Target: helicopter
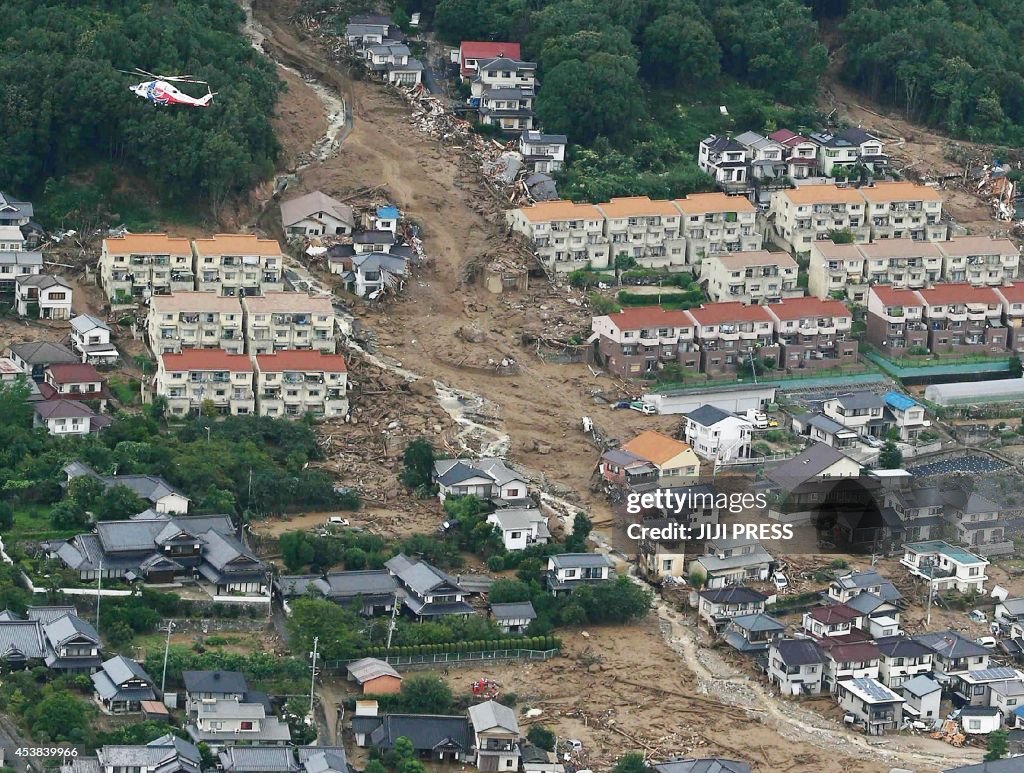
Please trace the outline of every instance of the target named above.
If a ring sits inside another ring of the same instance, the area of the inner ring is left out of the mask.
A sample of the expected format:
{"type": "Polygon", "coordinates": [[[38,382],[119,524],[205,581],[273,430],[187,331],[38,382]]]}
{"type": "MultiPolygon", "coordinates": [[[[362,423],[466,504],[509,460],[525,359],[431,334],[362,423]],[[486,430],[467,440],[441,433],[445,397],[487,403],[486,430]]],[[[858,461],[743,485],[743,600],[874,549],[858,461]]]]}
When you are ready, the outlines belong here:
{"type": "Polygon", "coordinates": [[[157,106],[168,106],[209,107],[216,92],[211,91],[207,83],[187,75],[183,76],[171,76],[157,75],[137,68],[133,71],[119,71],[126,74],[145,76],[149,79],[130,86],[129,89],[138,96],[151,102],[157,106]],[[207,85],[208,93],[198,99],[183,92],[174,85],[176,83],[186,83],[207,85]]]}

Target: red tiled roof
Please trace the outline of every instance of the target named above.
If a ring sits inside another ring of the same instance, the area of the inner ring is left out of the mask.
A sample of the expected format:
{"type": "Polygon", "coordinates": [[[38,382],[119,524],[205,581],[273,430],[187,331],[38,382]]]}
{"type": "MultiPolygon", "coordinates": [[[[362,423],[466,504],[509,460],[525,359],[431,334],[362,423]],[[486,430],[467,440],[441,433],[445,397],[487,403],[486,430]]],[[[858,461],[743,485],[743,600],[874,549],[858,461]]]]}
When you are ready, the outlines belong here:
{"type": "Polygon", "coordinates": [[[876,644],[866,641],[853,644],[844,644],[830,647],[822,645],[828,655],[833,661],[841,663],[852,662],[862,662],[880,659],[880,652],[876,644]]]}
{"type": "Polygon", "coordinates": [[[895,306],[912,307],[925,305],[923,301],[915,290],[894,288],[890,285],[875,285],[870,288],[870,292],[876,295],[881,302],[886,306],[895,306]]]}
{"type": "Polygon", "coordinates": [[[511,42],[489,42],[463,41],[460,46],[460,67],[462,75],[467,76],[472,74],[476,70],[467,70],[465,66],[466,59],[486,60],[503,57],[519,60],[521,56],[521,47],[519,43],[511,42]]]}
{"type": "Polygon", "coordinates": [[[918,291],[926,304],[930,306],[964,304],[988,304],[993,305],[1001,303],[999,297],[993,289],[988,287],[978,287],[965,283],[959,283],[951,284],[946,283],[934,285],[934,287],[918,291]]]}
{"type": "Polygon", "coordinates": [[[274,354],[256,355],[255,359],[259,372],[304,371],[347,372],[347,367],[344,357],[340,355],[331,355],[316,351],[285,350],[274,354]]]}
{"type": "Polygon", "coordinates": [[[244,354],[231,354],[219,349],[183,349],[180,353],[159,355],[165,371],[173,371],[182,372],[208,370],[243,372],[252,372],[252,366],[249,356],[244,354]]]}
{"type": "Polygon", "coordinates": [[[1015,283],[997,288],[997,292],[1001,294],[1009,303],[1020,303],[1024,302],[1024,283],[1015,283]]]}
{"type": "Polygon", "coordinates": [[[608,315],[612,323],[620,330],[636,330],[648,328],[669,327],[694,327],[694,322],[685,311],[666,310],[658,306],[643,306],[623,309],[619,312],[608,315]]]}
{"type": "Polygon", "coordinates": [[[772,322],[773,318],[763,306],[757,305],[747,305],[740,302],[722,302],[702,305],[698,308],[689,309],[689,313],[700,326],[709,326],[733,322],[772,322]]]}
{"type": "Polygon", "coordinates": [[[833,606],[817,607],[809,612],[809,616],[814,620],[827,624],[831,624],[845,622],[849,622],[863,615],[845,604],[831,605],[833,606]]]}
{"type": "Polygon", "coordinates": [[[852,314],[843,302],[834,299],[824,300],[811,296],[787,299],[775,304],[771,304],[767,307],[770,313],[780,320],[794,320],[817,317],[849,318],[852,314]]]}
{"type": "Polygon", "coordinates": [[[59,384],[80,383],[88,383],[103,382],[102,378],[94,366],[90,364],[50,364],[47,369],[50,373],[54,382],[59,384]]]}

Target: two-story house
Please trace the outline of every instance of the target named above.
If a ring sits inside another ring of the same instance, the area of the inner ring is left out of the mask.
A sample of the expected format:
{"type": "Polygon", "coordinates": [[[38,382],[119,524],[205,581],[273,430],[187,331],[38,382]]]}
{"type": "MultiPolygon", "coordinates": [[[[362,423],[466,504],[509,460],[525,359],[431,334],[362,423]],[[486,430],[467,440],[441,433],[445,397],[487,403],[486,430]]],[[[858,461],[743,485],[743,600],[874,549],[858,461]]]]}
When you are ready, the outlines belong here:
{"type": "Polygon", "coordinates": [[[125,234],[121,236],[103,239],[99,263],[100,282],[109,300],[115,304],[132,303],[141,298],[195,289],[192,243],[189,239],[154,233],[140,234],[125,234]]]}
{"type": "Polygon", "coordinates": [[[212,291],[229,296],[252,296],[284,289],[283,270],[283,254],[279,243],[274,240],[262,239],[252,234],[218,234],[211,237],[194,240],[196,289],[202,291],[212,291]]]}
{"type": "Polygon", "coordinates": [[[775,319],[763,305],[747,305],[737,302],[703,304],[687,311],[694,322],[694,337],[700,353],[700,370],[713,378],[736,374],[741,364],[748,365],[755,359],[774,367],[779,361],[779,348],[775,341],[775,319]]]}
{"type": "Polygon", "coordinates": [[[182,739],[171,732],[144,745],[105,745],[98,749],[95,758],[81,757],[70,758],[70,767],[62,767],[62,773],[122,773],[126,771],[141,773],[200,773],[203,764],[202,755],[197,746],[182,739]]]}
{"type": "Polygon", "coordinates": [[[763,237],[756,225],[756,209],[746,197],[718,192],[691,194],[674,202],[681,213],[681,235],[685,238],[687,263],[692,266],[697,265],[706,257],[725,252],[757,251],[762,249],[763,237]]]}
{"type": "Polygon", "coordinates": [[[437,459],[434,464],[433,479],[438,486],[438,496],[442,504],[448,496],[460,496],[471,495],[483,500],[489,500],[499,505],[527,505],[527,478],[511,468],[501,459],[485,457],[475,461],[456,459],[437,459]]]}
{"type": "Polygon", "coordinates": [[[866,338],[870,344],[888,355],[903,356],[909,353],[923,354],[929,352],[930,340],[929,328],[924,319],[925,302],[917,291],[909,289],[899,289],[886,285],[876,285],[869,288],[866,319],[866,338]]]}
{"type": "Polygon", "coordinates": [[[110,418],[100,417],[87,405],[77,400],[57,398],[33,403],[33,427],[45,428],[51,436],[85,435],[99,431],[109,425],[110,418]]]}
{"type": "Polygon", "coordinates": [[[677,485],[695,479],[699,474],[700,462],[692,448],[687,444],[654,430],[646,430],[621,446],[622,450],[650,462],[658,471],[657,483],[663,486],[677,485]]]}
{"type": "Polygon", "coordinates": [[[41,274],[43,266],[43,260],[42,253],[35,251],[22,252],[0,251],[0,291],[11,295],[15,290],[15,284],[18,277],[25,277],[41,274]]]}
{"type": "Polygon", "coordinates": [[[462,41],[457,52],[457,62],[459,66],[461,77],[468,82],[479,72],[479,65],[481,61],[486,62],[504,58],[519,60],[521,56],[521,45],[515,42],[467,41],[462,41]]]}
{"type": "Polygon", "coordinates": [[[517,88],[528,94],[535,94],[537,64],[508,56],[500,56],[486,60],[478,59],[477,72],[470,80],[471,92],[470,104],[474,104],[473,100],[481,98],[486,92],[495,89],[517,88]]]}
{"type": "Polygon", "coordinates": [[[924,320],[928,330],[928,348],[933,353],[984,354],[999,354],[1007,351],[1007,331],[1002,321],[1002,300],[992,288],[962,284],[942,284],[917,291],[924,304],[924,320]]]}
{"type": "Polygon", "coordinates": [[[502,632],[506,634],[520,634],[524,633],[537,615],[531,601],[524,602],[496,603],[490,604],[491,617],[502,632]]]}
{"type": "Polygon", "coordinates": [[[366,58],[369,71],[372,75],[392,85],[411,86],[421,83],[424,64],[412,56],[409,48],[406,44],[386,39],[380,43],[366,46],[363,53],[366,58]]]}
{"type": "Polygon", "coordinates": [[[840,367],[857,363],[858,344],[852,335],[852,314],[842,301],[805,297],[788,299],[766,307],[775,322],[779,345],[778,366],[791,373],[840,367]]]}
{"type": "Polygon", "coordinates": [[[879,665],[879,680],[891,689],[896,690],[915,677],[932,674],[933,665],[933,652],[921,642],[902,635],[897,636],[880,638],[875,641],[880,654],[879,665]]]}
{"type": "Polygon", "coordinates": [[[700,270],[701,281],[706,284],[708,296],[714,301],[737,301],[747,304],[775,303],[785,298],[795,298],[803,296],[803,289],[798,286],[798,264],[790,256],[782,253],[758,250],[743,252],[720,252],[709,255],[701,261],[700,270]]]}
{"type": "Polygon", "coordinates": [[[956,631],[946,630],[935,632],[929,632],[916,635],[913,639],[927,648],[933,654],[932,663],[933,672],[938,681],[948,686],[956,675],[973,670],[983,670],[989,667],[990,651],[956,631]]]}
{"type": "Polygon", "coordinates": [[[966,282],[973,285],[985,285],[998,287],[1017,278],[1020,264],[1020,250],[1010,239],[980,236],[959,236],[935,243],[942,256],[942,276],[945,281],[954,282],[966,282]]]}
{"type": "Polygon", "coordinates": [[[218,349],[184,349],[179,353],[158,355],[158,369],[153,381],[153,393],[167,399],[168,411],[173,415],[182,416],[192,411],[199,412],[208,404],[221,414],[241,415],[253,413],[255,409],[253,368],[249,356],[242,354],[230,354],[218,349]]]}
{"type": "Polygon", "coordinates": [[[748,176],[747,149],[737,141],[728,137],[721,137],[712,134],[700,142],[698,153],[698,167],[712,177],[721,189],[729,193],[745,193],[751,188],[748,176]]]}
{"type": "Polygon", "coordinates": [[[787,167],[786,160],[786,148],[781,143],[751,131],[747,131],[735,136],[735,141],[746,149],[746,157],[749,167],[751,177],[765,184],[776,183],[785,177],[787,167]]]}
{"type": "Polygon", "coordinates": [[[186,348],[221,349],[232,354],[244,353],[243,318],[241,303],[237,297],[223,296],[213,292],[184,291],[151,298],[147,321],[147,333],[151,350],[156,354],[176,353],[186,348]]]}
{"type": "Polygon", "coordinates": [[[991,699],[993,686],[1010,683],[1020,684],[1024,678],[1024,674],[1011,667],[1002,667],[998,666],[981,669],[972,669],[955,675],[952,680],[950,690],[953,694],[954,704],[974,706],[987,706],[994,705],[991,699]]]}
{"type": "Polygon", "coordinates": [[[834,134],[827,132],[810,134],[810,140],[820,147],[819,155],[820,169],[825,176],[834,177],[838,166],[848,171],[858,164],[875,171],[881,171],[887,166],[888,160],[884,154],[882,140],[857,127],[851,127],[834,134]]]}
{"type": "Polygon", "coordinates": [[[82,362],[97,364],[110,364],[116,362],[119,357],[119,353],[111,341],[111,328],[103,321],[86,313],[72,317],[70,339],[73,349],[81,354],[82,362]]]}
{"type": "Polygon", "coordinates": [[[137,662],[119,655],[103,662],[100,669],[91,676],[96,700],[106,713],[113,714],[133,713],[141,711],[141,701],[152,701],[156,699],[155,685],[152,679],[137,662]]]}
{"type": "Polygon", "coordinates": [[[149,503],[153,512],[160,515],[173,514],[186,514],[189,509],[190,500],[180,491],[158,476],[127,474],[100,476],[87,464],[76,461],[66,465],[62,468],[68,484],[77,477],[87,475],[95,478],[107,489],[117,486],[123,486],[129,488],[138,496],[149,503]]]}
{"type": "Polygon", "coordinates": [[[469,720],[472,726],[477,770],[482,771],[518,771],[520,762],[520,731],[514,710],[492,700],[468,707],[469,720]]]}
{"type": "Polygon", "coordinates": [[[819,148],[818,144],[801,135],[795,133],[788,129],[783,128],[769,134],[768,139],[783,145],[786,176],[793,180],[805,179],[816,174],[818,161],[817,156],[819,148]]]}
{"type": "Polygon", "coordinates": [[[823,681],[823,688],[835,694],[839,694],[839,686],[849,680],[867,678],[876,680],[879,675],[879,661],[880,655],[877,645],[871,641],[852,641],[842,640],[838,641],[826,639],[819,642],[825,654],[823,681]]]}
{"type": "Polygon", "coordinates": [[[931,426],[931,422],[927,420],[924,406],[902,393],[891,391],[884,394],[887,416],[891,414],[894,428],[898,429],[902,442],[914,442],[921,433],[925,431],[931,426]]]}
{"type": "Polygon", "coordinates": [[[44,372],[44,380],[39,386],[40,395],[46,400],[61,399],[97,401],[99,410],[105,410],[109,396],[104,379],[92,364],[59,364],[55,363],[48,366],[44,372]]]}
{"type": "Polygon", "coordinates": [[[382,43],[389,35],[391,28],[390,17],[377,14],[364,14],[351,17],[346,25],[345,34],[346,42],[358,51],[362,51],[368,46],[382,43]]]}
{"type": "Polygon", "coordinates": [[[354,215],[351,207],[319,191],[315,191],[308,194],[284,201],[280,205],[282,224],[287,237],[351,235],[355,225],[354,215]]]}
{"type": "Polygon", "coordinates": [[[647,268],[681,268],[686,266],[686,244],[680,230],[680,212],[672,202],[667,200],[654,201],[645,196],[616,198],[596,206],[604,217],[604,230],[613,259],[622,256],[632,257],[640,266],[647,268]]]}
{"type": "Polygon", "coordinates": [[[699,618],[704,621],[710,629],[721,632],[732,618],[764,612],[767,596],[751,588],[736,585],[732,586],[706,590],[699,592],[698,613],[699,618]]]}
{"type": "Polygon", "coordinates": [[[772,194],[768,216],[771,237],[777,244],[798,255],[809,255],[813,242],[829,239],[831,233],[849,231],[859,244],[870,240],[871,228],[866,213],[866,200],[857,189],[840,187],[829,184],[803,184],[796,188],[777,191],[772,194]]]}
{"type": "Polygon", "coordinates": [[[953,546],[940,540],[904,544],[905,555],[899,562],[909,569],[912,575],[929,580],[932,588],[941,592],[953,589],[961,593],[975,592],[983,593],[987,578],[986,571],[989,561],[962,548],[953,546]]]}
{"type": "Polygon", "coordinates": [[[709,404],[685,414],[685,435],[687,442],[698,456],[712,461],[716,464],[746,458],[750,455],[752,424],[747,420],[709,404]]]}
{"type": "Polygon", "coordinates": [[[816,607],[804,613],[801,625],[804,631],[819,640],[829,637],[845,636],[861,626],[864,614],[845,604],[835,604],[827,606],[816,607]]]}
{"type": "Polygon", "coordinates": [[[256,409],[259,416],[298,418],[308,414],[318,417],[330,418],[344,416],[348,413],[347,386],[347,366],[343,356],[315,351],[282,350],[272,354],[259,354],[253,357],[255,373],[256,409]]]}
{"type": "Polygon", "coordinates": [[[822,408],[823,413],[826,417],[861,436],[884,437],[887,429],[885,413],[886,402],[883,396],[872,392],[864,391],[840,395],[824,401],[822,408]]]}
{"type": "Polygon", "coordinates": [[[233,700],[237,702],[244,702],[248,691],[248,685],[243,674],[234,671],[184,670],[182,675],[185,691],[185,706],[187,715],[195,716],[203,703],[212,703],[218,700],[233,700]]]}
{"type": "Polygon", "coordinates": [[[588,266],[595,268],[607,268],[610,264],[610,246],[604,234],[604,215],[596,206],[589,204],[577,204],[570,201],[558,200],[535,203],[531,206],[510,210],[506,214],[511,230],[518,232],[530,240],[539,260],[550,270],[559,273],[565,273],[588,266]]]}
{"type": "Polygon", "coordinates": [[[227,699],[219,699],[211,701],[202,701],[199,705],[193,720],[186,725],[185,730],[195,744],[205,744],[212,750],[218,752],[227,747],[239,744],[246,745],[287,746],[291,740],[291,733],[287,723],[269,713],[262,702],[250,703],[227,699]]]}
{"type": "Polygon", "coordinates": [[[499,88],[495,87],[484,91],[479,98],[478,113],[481,124],[496,127],[507,133],[518,133],[532,130],[534,122],[533,101],[535,97],[533,90],[522,87],[509,87],[499,88]]]}
{"type": "Polygon", "coordinates": [[[945,515],[946,505],[946,496],[937,485],[906,489],[898,489],[885,492],[883,501],[885,507],[892,508],[901,522],[903,529],[903,539],[910,542],[925,541],[937,538],[947,522],[945,515]]]}
{"type": "Polygon", "coordinates": [[[779,639],[769,645],[768,658],[768,678],[770,683],[778,686],[782,696],[816,695],[821,692],[824,667],[826,659],[824,653],[815,641],[808,639],[779,639]]]}
{"type": "Polygon", "coordinates": [[[75,364],[79,363],[79,358],[64,346],[43,341],[11,342],[7,348],[7,353],[13,363],[28,377],[37,382],[43,382],[46,368],[53,364],[75,364]]]}
{"type": "Polygon", "coordinates": [[[750,582],[762,582],[768,580],[771,567],[773,561],[772,557],[759,541],[748,537],[708,539],[705,543],[704,553],[690,562],[688,571],[704,574],[704,588],[713,589],[750,582]]]}
{"type": "Polygon", "coordinates": [[[474,609],[465,600],[467,593],[461,586],[458,581],[435,567],[423,561],[412,561],[403,554],[399,554],[385,563],[385,567],[397,580],[399,584],[406,592],[402,600],[404,608],[416,619],[420,621],[447,615],[455,615],[464,616],[474,614],[474,609]]]}
{"type": "Polygon", "coordinates": [[[534,544],[546,544],[550,537],[547,517],[535,508],[503,508],[495,511],[487,516],[487,522],[495,526],[501,534],[502,543],[507,551],[521,551],[534,544]]]}
{"type": "Polygon", "coordinates": [[[545,579],[547,587],[555,596],[571,592],[577,587],[607,582],[614,578],[613,563],[607,555],[596,553],[568,553],[549,556],[545,579]]]}
{"type": "Polygon", "coordinates": [[[906,700],[902,711],[910,718],[925,721],[935,721],[940,715],[942,692],[942,686],[929,675],[922,674],[906,681],[896,689],[906,700]]]}
{"type": "Polygon", "coordinates": [[[656,373],[659,368],[668,363],[678,365],[686,375],[700,373],[701,357],[694,339],[696,323],[687,311],[665,310],[659,306],[625,307],[617,313],[592,317],[592,335],[588,340],[591,346],[589,353],[594,362],[614,374],[627,378],[656,373]]]}
{"type": "Polygon", "coordinates": [[[890,239],[905,239],[939,241],[947,239],[948,229],[942,221],[942,198],[936,188],[911,182],[876,182],[858,189],[867,203],[866,216],[871,228],[871,240],[890,239]]]}
{"type": "Polygon", "coordinates": [[[1024,281],[1015,283],[1009,283],[995,289],[1002,302],[1003,312],[1003,317],[1007,327],[1007,348],[1018,357],[1024,357],[1024,281]]]}
{"type": "Polygon", "coordinates": [[[726,624],[722,637],[728,644],[741,653],[746,654],[766,653],[772,643],[781,638],[785,630],[785,625],[780,621],[764,613],[755,613],[731,617],[726,624]]]}
{"type": "Polygon", "coordinates": [[[44,274],[19,275],[15,281],[15,307],[19,316],[37,317],[44,320],[69,320],[71,316],[73,289],[62,277],[44,274]]]}
{"type": "Polygon", "coordinates": [[[853,715],[858,723],[864,725],[864,732],[868,735],[880,735],[899,729],[902,723],[902,706],[905,702],[904,698],[894,692],[874,678],[855,678],[840,683],[837,688],[839,704],[844,711],[853,715]]]}
{"type": "Polygon", "coordinates": [[[537,130],[528,130],[523,132],[520,138],[518,148],[528,172],[532,174],[537,173],[552,173],[560,171],[564,166],[567,137],[563,135],[550,134],[537,130]]]}
{"type": "Polygon", "coordinates": [[[951,492],[947,497],[948,510],[946,519],[956,530],[957,541],[979,551],[986,547],[1004,543],[1004,524],[1001,519],[1002,507],[978,493],[962,494],[951,492]]]}
{"type": "Polygon", "coordinates": [[[636,560],[638,571],[649,583],[660,584],[667,580],[683,577],[686,573],[685,555],[686,551],[686,541],[682,537],[682,532],[678,531],[679,520],[671,518],[646,518],[642,524],[643,528],[635,542],[636,548],[636,560]]]}

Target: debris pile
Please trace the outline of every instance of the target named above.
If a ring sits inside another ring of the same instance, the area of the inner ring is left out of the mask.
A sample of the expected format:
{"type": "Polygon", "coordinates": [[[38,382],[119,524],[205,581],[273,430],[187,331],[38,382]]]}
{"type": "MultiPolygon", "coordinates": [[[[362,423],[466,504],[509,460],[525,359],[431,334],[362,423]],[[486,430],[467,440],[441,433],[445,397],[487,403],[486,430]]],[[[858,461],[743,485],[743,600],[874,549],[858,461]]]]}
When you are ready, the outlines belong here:
{"type": "Polygon", "coordinates": [[[960,730],[958,723],[953,720],[945,720],[939,730],[930,734],[930,737],[937,740],[942,740],[951,745],[958,748],[963,747],[966,742],[966,737],[960,730]]]}

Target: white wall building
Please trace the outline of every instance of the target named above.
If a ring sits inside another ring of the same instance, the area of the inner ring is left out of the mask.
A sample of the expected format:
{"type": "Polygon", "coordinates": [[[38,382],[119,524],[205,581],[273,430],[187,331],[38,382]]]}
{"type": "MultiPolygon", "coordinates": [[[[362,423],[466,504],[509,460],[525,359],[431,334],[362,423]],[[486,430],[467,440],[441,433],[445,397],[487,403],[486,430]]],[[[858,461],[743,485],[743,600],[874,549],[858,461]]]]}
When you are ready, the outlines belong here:
{"type": "Polygon", "coordinates": [[[169,414],[181,416],[193,411],[201,411],[205,404],[210,404],[218,413],[236,415],[250,414],[255,411],[253,366],[248,355],[228,353],[218,349],[184,349],[179,353],[158,355],[158,370],[153,382],[153,393],[167,399],[169,414]]]}
{"type": "Polygon", "coordinates": [[[257,412],[262,416],[297,418],[309,413],[314,416],[332,418],[344,416],[348,413],[347,386],[347,368],[343,356],[313,351],[299,351],[291,350],[268,354],[259,354],[254,357],[257,412]]]}
{"type": "Polygon", "coordinates": [[[245,296],[241,302],[244,316],[247,350],[252,354],[266,354],[285,349],[313,349],[330,354],[336,350],[334,309],[330,298],[325,296],[313,296],[296,292],[268,292],[262,296],[245,296]]]}
{"type": "Polygon", "coordinates": [[[151,349],[155,354],[175,353],[187,348],[222,349],[228,353],[239,354],[244,352],[243,317],[241,303],[237,297],[225,296],[209,291],[199,292],[180,292],[151,298],[147,322],[147,332],[151,349]]]}

